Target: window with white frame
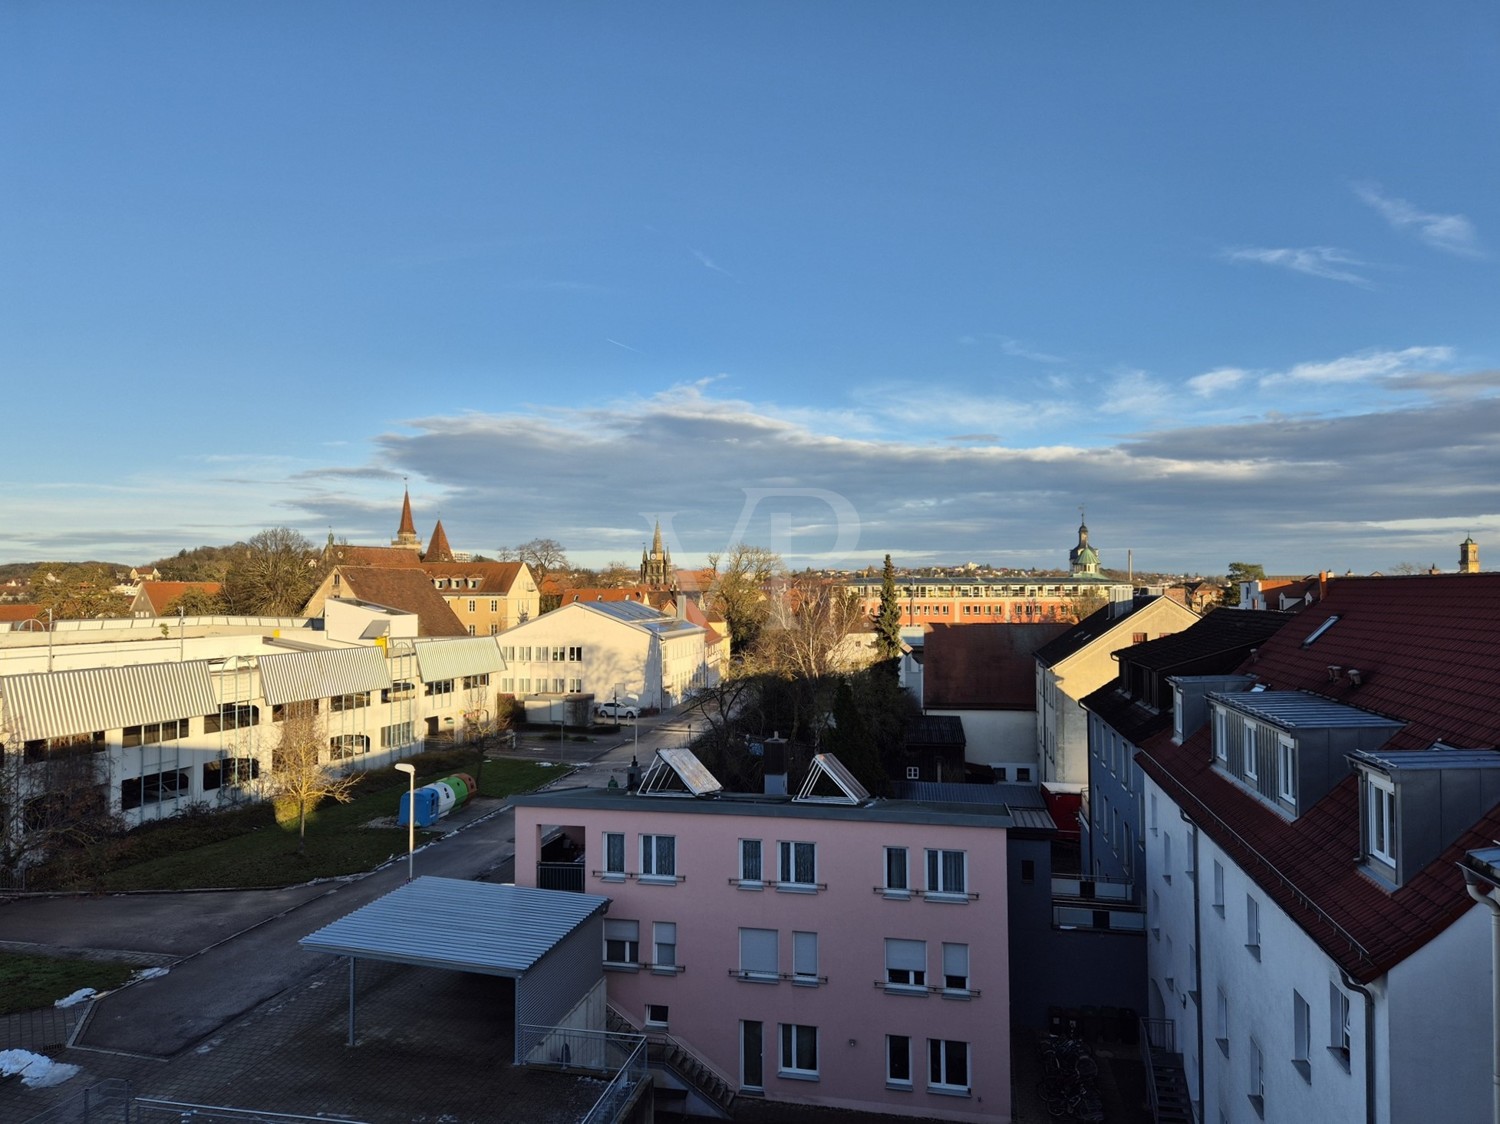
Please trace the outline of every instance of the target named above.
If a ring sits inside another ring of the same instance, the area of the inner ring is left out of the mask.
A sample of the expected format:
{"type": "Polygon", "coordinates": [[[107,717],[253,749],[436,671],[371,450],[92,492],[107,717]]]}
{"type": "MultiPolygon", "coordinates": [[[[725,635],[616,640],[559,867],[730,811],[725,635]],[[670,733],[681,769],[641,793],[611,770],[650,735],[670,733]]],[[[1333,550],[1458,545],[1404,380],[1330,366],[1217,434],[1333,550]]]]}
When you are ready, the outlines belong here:
{"type": "Polygon", "coordinates": [[[969,1044],[965,1041],[929,1039],[929,1075],[928,1086],[931,1091],[967,1095],[970,1086],[969,1069],[969,1044]]]}
{"type": "Polygon", "coordinates": [[[655,922],[653,926],[653,951],[652,968],[675,971],[677,967],[676,951],[677,937],[676,922],[655,922]]]}
{"type": "Polygon", "coordinates": [[[645,1008],[646,1015],[645,1020],[647,1026],[662,1028],[669,1026],[669,1010],[668,1005],[648,1003],[645,1008]]]}
{"type": "Polygon", "coordinates": [[[605,918],[604,934],[605,938],[605,963],[611,965],[635,967],[639,962],[639,922],[635,920],[605,918]]]}
{"type": "Polygon", "coordinates": [[[1243,724],[1242,734],[1243,764],[1243,769],[1246,779],[1252,781],[1258,780],[1257,728],[1253,721],[1246,719],[1243,724]]]}
{"type": "Polygon", "coordinates": [[[1330,981],[1329,994],[1329,1050],[1344,1067],[1348,1069],[1351,1045],[1350,997],[1335,984],[1330,981]]]}
{"type": "Polygon", "coordinates": [[[1159,834],[1159,814],[1157,794],[1153,792],[1150,796],[1149,807],[1149,829],[1152,835],[1159,834]]]}
{"type": "Polygon", "coordinates": [[[1220,762],[1227,764],[1228,755],[1227,720],[1226,712],[1223,708],[1216,706],[1212,708],[1213,722],[1212,738],[1215,758],[1220,762]]]}
{"type": "Polygon", "coordinates": [[[773,982],[779,978],[778,929],[739,928],[740,952],[740,977],[746,979],[773,982]]]}
{"type": "Polygon", "coordinates": [[[739,877],[741,885],[756,887],[763,885],[762,841],[758,839],[741,839],[740,844],[740,872],[739,877]]]}
{"type": "Polygon", "coordinates": [[[886,1036],[887,1072],[886,1079],[888,1085],[909,1089],[913,1083],[911,1063],[911,1040],[909,1036],[890,1035],[886,1036]]]}
{"type": "Polygon", "coordinates": [[[967,993],[969,989],[969,945],[958,943],[942,943],[943,973],[943,986],[946,991],[967,993]]]}
{"type": "Polygon", "coordinates": [[[641,839],[641,864],[640,871],[642,879],[675,880],[676,873],[675,862],[675,836],[665,835],[642,834],[641,839]]]}
{"type": "Polygon", "coordinates": [[[781,1076],[805,1079],[816,1079],[819,1073],[818,1062],[818,1027],[799,1024],[780,1024],[781,1047],[779,1072],[781,1076]]]}
{"type": "Polygon", "coordinates": [[[1217,991],[1215,1041],[1226,1058],[1229,1054],[1229,1007],[1227,994],[1221,986],[1217,991]]]}
{"type": "Polygon", "coordinates": [[[781,841],[778,845],[779,851],[778,888],[811,889],[816,888],[816,847],[810,842],[781,841]]]}
{"type": "Polygon", "coordinates": [[[1296,749],[1294,739],[1284,734],[1278,734],[1278,794],[1280,799],[1296,804],[1296,749]]]}
{"type": "Polygon", "coordinates": [[[910,888],[908,860],[908,849],[904,847],[885,847],[884,852],[884,878],[883,889],[888,893],[893,893],[903,896],[909,894],[910,888]]]}
{"type": "Polygon", "coordinates": [[[1294,1066],[1305,1080],[1310,1082],[1311,1074],[1309,1053],[1311,1038],[1311,1017],[1310,1006],[1300,993],[1293,990],[1293,1050],[1292,1061],[1294,1066]]]}
{"type": "Polygon", "coordinates": [[[1368,771],[1364,773],[1365,789],[1365,799],[1364,803],[1366,844],[1369,856],[1393,868],[1395,864],[1395,817],[1394,784],[1386,777],[1368,771]]]}
{"type": "Polygon", "coordinates": [[[885,943],[886,969],[886,984],[889,989],[916,989],[925,991],[926,979],[926,942],[919,940],[886,938],[885,943]]]}
{"type": "Polygon", "coordinates": [[[1256,959],[1260,959],[1261,947],[1261,936],[1258,900],[1252,896],[1246,895],[1246,947],[1256,959]]]}
{"type": "Polygon", "coordinates": [[[626,871],[625,860],[625,834],[616,832],[604,832],[603,837],[604,867],[604,875],[623,877],[626,871]]]}
{"type": "Polygon", "coordinates": [[[966,852],[953,850],[927,849],[926,854],[927,878],[926,892],[928,896],[967,897],[966,852]]]}
{"type": "Polygon", "coordinates": [[[1169,833],[1163,833],[1162,838],[1162,879],[1169,884],[1172,882],[1172,839],[1169,833]]]}
{"type": "Polygon", "coordinates": [[[1224,916],[1225,908],[1225,873],[1223,865],[1218,860],[1214,860],[1213,867],[1212,907],[1220,916],[1224,916]]]}
{"type": "Polygon", "coordinates": [[[819,983],[818,962],[818,933],[808,931],[793,931],[793,983],[814,984],[819,983]]]}

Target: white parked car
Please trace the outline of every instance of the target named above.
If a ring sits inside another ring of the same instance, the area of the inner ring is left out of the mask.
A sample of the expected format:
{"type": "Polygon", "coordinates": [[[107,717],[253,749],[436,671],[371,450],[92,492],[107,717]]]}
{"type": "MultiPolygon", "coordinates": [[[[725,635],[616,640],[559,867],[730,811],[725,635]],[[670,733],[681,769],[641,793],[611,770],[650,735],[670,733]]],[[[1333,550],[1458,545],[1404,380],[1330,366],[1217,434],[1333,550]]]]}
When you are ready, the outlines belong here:
{"type": "Polygon", "coordinates": [[[596,706],[595,712],[598,717],[605,718],[625,718],[633,720],[639,718],[639,707],[634,704],[622,703],[611,701],[602,703],[596,706]]]}

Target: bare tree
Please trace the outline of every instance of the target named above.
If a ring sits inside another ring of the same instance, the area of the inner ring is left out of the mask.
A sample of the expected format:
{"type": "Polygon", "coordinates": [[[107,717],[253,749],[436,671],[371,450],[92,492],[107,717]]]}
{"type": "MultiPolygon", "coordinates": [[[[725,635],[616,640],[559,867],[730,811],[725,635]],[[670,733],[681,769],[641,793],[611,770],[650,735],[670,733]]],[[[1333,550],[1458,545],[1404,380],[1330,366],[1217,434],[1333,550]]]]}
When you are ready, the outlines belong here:
{"type": "Polygon", "coordinates": [[[268,787],[272,794],[295,804],[298,812],[299,855],[305,853],[305,834],[307,814],[326,798],[344,804],[351,800],[358,775],[342,775],[332,765],[323,763],[323,755],[330,748],[325,726],[310,703],[289,705],[281,725],[280,742],[273,750],[272,771],[268,787]]]}
{"type": "Polygon", "coordinates": [[[738,654],[752,647],[769,614],[770,607],[766,599],[768,582],[784,572],[785,567],[779,555],[765,548],[738,543],[725,554],[710,554],[707,559],[714,574],[708,596],[711,604],[729,625],[732,649],[738,654]]]}
{"type": "Polygon", "coordinates": [[[825,580],[804,575],[783,582],[769,602],[769,613],[755,645],[755,654],[766,670],[789,677],[816,680],[847,671],[860,661],[853,659],[847,639],[860,628],[865,619],[858,598],[852,591],[825,580]]]}
{"type": "Polygon", "coordinates": [[[250,615],[289,616],[301,611],[316,586],[321,553],[300,533],[284,526],[260,531],[239,550],[227,573],[222,596],[230,612],[250,615]]]}
{"type": "Polygon", "coordinates": [[[111,812],[107,783],[107,760],[90,734],[77,737],[23,743],[14,739],[0,751],[0,884],[13,883],[29,865],[55,856],[71,847],[83,847],[124,832],[123,820],[111,812]]]}
{"type": "Polygon", "coordinates": [[[202,589],[194,588],[185,591],[166,605],[164,615],[169,616],[201,616],[221,614],[225,612],[225,605],[222,596],[202,589]]]}
{"type": "Polygon", "coordinates": [[[640,580],[640,573],[639,568],[633,567],[627,562],[619,560],[612,560],[596,575],[599,586],[606,588],[619,588],[637,584],[640,580]]]}
{"type": "Polygon", "coordinates": [[[1100,609],[1107,603],[1107,599],[1103,592],[1096,590],[1083,590],[1076,595],[1068,599],[1068,611],[1075,623],[1080,622],[1100,609]]]}

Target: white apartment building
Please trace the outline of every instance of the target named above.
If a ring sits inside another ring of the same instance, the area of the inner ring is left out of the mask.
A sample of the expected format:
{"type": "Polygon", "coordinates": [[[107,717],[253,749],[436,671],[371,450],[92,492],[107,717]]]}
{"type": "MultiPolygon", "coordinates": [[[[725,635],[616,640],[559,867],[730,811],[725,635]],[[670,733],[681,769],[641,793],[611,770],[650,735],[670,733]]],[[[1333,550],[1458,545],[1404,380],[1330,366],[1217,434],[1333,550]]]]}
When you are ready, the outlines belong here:
{"type": "Polygon", "coordinates": [[[575,602],[508,630],[498,637],[506,664],[499,691],[520,698],[549,694],[593,694],[598,702],[616,699],[649,708],[669,708],[682,702],[691,690],[717,682],[717,666],[710,662],[707,629],[633,601],[575,602]]]}
{"type": "Polygon", "coordinates": [[[1500,621],[1500,574],[1398,578],[1342,579],[1241,663],[1232,684],[1193,676],[1175,681],[1175,715],[1204,714],[1200,727],[1162,731],[1142,743],[1150,1018],[1153,1039],[1180,1056],[1199,1119],[1227,1124],[1306,1120],[1400,1122],[1490,1119],[1494,1106],[1490,913],[1469,898],[1457,862],[1500,834],[1500,655],[1490,639],[1500,621]]]}

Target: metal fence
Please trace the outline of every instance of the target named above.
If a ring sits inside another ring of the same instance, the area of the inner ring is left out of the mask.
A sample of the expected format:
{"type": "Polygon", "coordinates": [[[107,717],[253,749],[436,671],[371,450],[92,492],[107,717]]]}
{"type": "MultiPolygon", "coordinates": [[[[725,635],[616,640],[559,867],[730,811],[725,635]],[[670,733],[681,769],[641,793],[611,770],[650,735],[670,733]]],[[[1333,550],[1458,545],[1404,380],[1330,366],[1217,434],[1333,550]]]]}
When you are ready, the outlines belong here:
{"type": "Polygon", "coordinates": [[[121,1079],[112,1079],[97,1083],[28,1120],[25,1124],[131,1124],[132,1118],[130,1083],[121,1079]]]}

